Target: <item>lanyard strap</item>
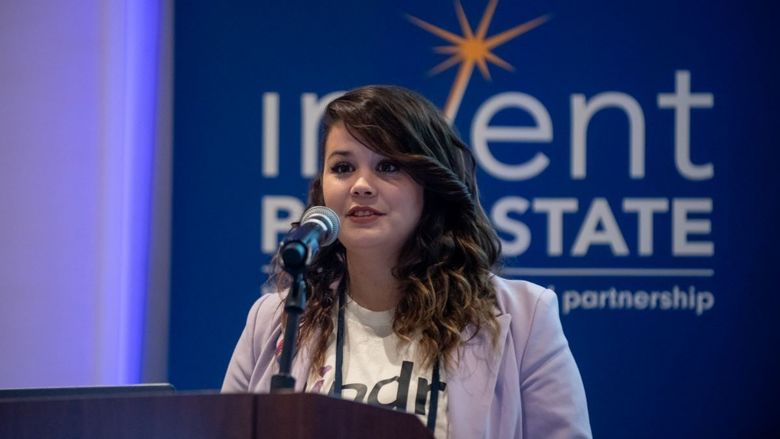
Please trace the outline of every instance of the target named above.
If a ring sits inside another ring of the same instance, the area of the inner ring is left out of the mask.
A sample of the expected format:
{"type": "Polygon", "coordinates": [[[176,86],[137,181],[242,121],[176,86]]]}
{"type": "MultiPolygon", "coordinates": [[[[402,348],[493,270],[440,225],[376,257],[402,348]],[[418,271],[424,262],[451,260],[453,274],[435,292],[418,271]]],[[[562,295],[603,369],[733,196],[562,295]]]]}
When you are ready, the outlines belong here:
{"type": "MultiPolygon", "coordinates": [[[[334,375],[334,381],[332,389],[332,394],[341,398],[343,383],[343,372],[342,368],[343,362],[345,319],[344,314],[346,306],[346,283],[343,277],[338,286],[339,306],[338,310],[336,340],[336,361],[334,375]]],[[[427,423],[427,428],[432,434],[435,430],[438,407],[438,396],[441,385],[440,378],[439,361],[437,360],[433,366],[430,400],[427,423]]]]}
{"type": "Polygon", "coordinates": [[[338,297],[339,295],[336,341],[336,359],[333,389],[333,394],[339,397],[341,397],[343,377],[342,369],[344,344],[345,322],[344,314],[346,305],[346,282],[342,277],[338,287],[338,297]]]}
{"type": "Polygon", "coordinates": [[[435,432],[437,412],[438,408],[438,397],[440,385],[439,366],[439,361],[437,360],[433,366],[430,400],[427,427],[431,434],[435,432]]]}

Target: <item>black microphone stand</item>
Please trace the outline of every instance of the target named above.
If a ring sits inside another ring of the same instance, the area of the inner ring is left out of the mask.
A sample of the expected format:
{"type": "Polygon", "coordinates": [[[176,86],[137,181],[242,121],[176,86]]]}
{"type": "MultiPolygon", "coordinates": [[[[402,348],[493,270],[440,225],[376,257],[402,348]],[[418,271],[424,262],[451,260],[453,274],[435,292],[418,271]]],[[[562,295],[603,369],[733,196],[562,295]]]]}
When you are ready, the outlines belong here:
{"type": "Polygon", "coordinates": [[[298,330],[298,323],[300,315],[304,310],[308,293],[308,287],[305,281],[304,275],[308,259],[308,251],[305,246],[298,242],[294,242],[289,245],[283,247],[281,253],[282,264],[286,272],[294,279],[285,301],[285,310],[287,317],[283,341],[283,346],[279,362],[279,373],[274,375],[271,380],[271,393],[283,393],[295,391],[295,379],[291,374],[291,368],[298,330]]]}

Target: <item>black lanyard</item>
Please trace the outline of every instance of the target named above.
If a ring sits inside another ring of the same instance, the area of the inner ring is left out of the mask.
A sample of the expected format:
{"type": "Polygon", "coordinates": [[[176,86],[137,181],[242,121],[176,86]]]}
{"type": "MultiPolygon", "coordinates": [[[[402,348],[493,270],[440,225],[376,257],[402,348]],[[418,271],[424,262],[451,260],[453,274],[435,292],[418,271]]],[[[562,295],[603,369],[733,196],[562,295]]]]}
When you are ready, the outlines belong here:
{"type": "MultiPolygon", "coordinates": [[[[334,380],[332,394],[336,396],[341,397],[343,378],[342,366],[343,362],[345,323],[344,311],[346,306],[346,283],[343,279],[339,283],[338,289],[339,303],[336,338],[336,361],[334,375],[334,380]]],[[[440,380],[439,361],[436,361],[433,366],[430,402],[427,423],[427,429],[433,434],[435,430],[438,405],[438,395],[440,387],[440,380]]]]}

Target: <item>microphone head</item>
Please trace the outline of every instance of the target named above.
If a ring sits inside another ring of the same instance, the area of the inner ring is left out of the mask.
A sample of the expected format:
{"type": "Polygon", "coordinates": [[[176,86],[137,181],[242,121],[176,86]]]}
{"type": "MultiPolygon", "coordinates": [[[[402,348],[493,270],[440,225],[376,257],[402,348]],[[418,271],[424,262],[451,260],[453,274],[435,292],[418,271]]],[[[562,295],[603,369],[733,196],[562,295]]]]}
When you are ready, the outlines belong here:
{"type": "Polygon", "coordinates": [[[321,225],[325,230],[325,235],[320,245],[323,247],[327,246],[335,242],[338,236],[340,228],[340,221],[336,212],[329,208],[324,206],[313,206],[306,211],[303,215],[300,223],[312,222],[321,225]]]}

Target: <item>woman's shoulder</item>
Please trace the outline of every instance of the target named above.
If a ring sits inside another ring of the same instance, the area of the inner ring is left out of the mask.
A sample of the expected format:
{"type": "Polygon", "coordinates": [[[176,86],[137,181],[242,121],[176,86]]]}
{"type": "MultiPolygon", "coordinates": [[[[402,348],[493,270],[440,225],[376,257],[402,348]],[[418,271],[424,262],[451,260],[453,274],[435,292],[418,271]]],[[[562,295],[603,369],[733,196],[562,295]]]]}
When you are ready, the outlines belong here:
{"type": "Polygon", "coordinates": [[[557,299],[555,294],[552,290],[531,282],[523,280],[513,280],[503,278],[497,275],[493,275],[491,280],[495,289],[498,306],[502,313],[506,313],[516,316],[519,314],[533,315],[539,306],[543,306],[546,308],[557,307],[557,299]]]}
{"type": "Polygon", "coordinates": [[[277,292],[267,292],[260,296],[254,303],[250,309],[247,319],[247,326],[253,328],[255,333],[258,329],[273,327],[280,320],[284,310],[283,304],[285,296],[285,292],[277,292]]]}

